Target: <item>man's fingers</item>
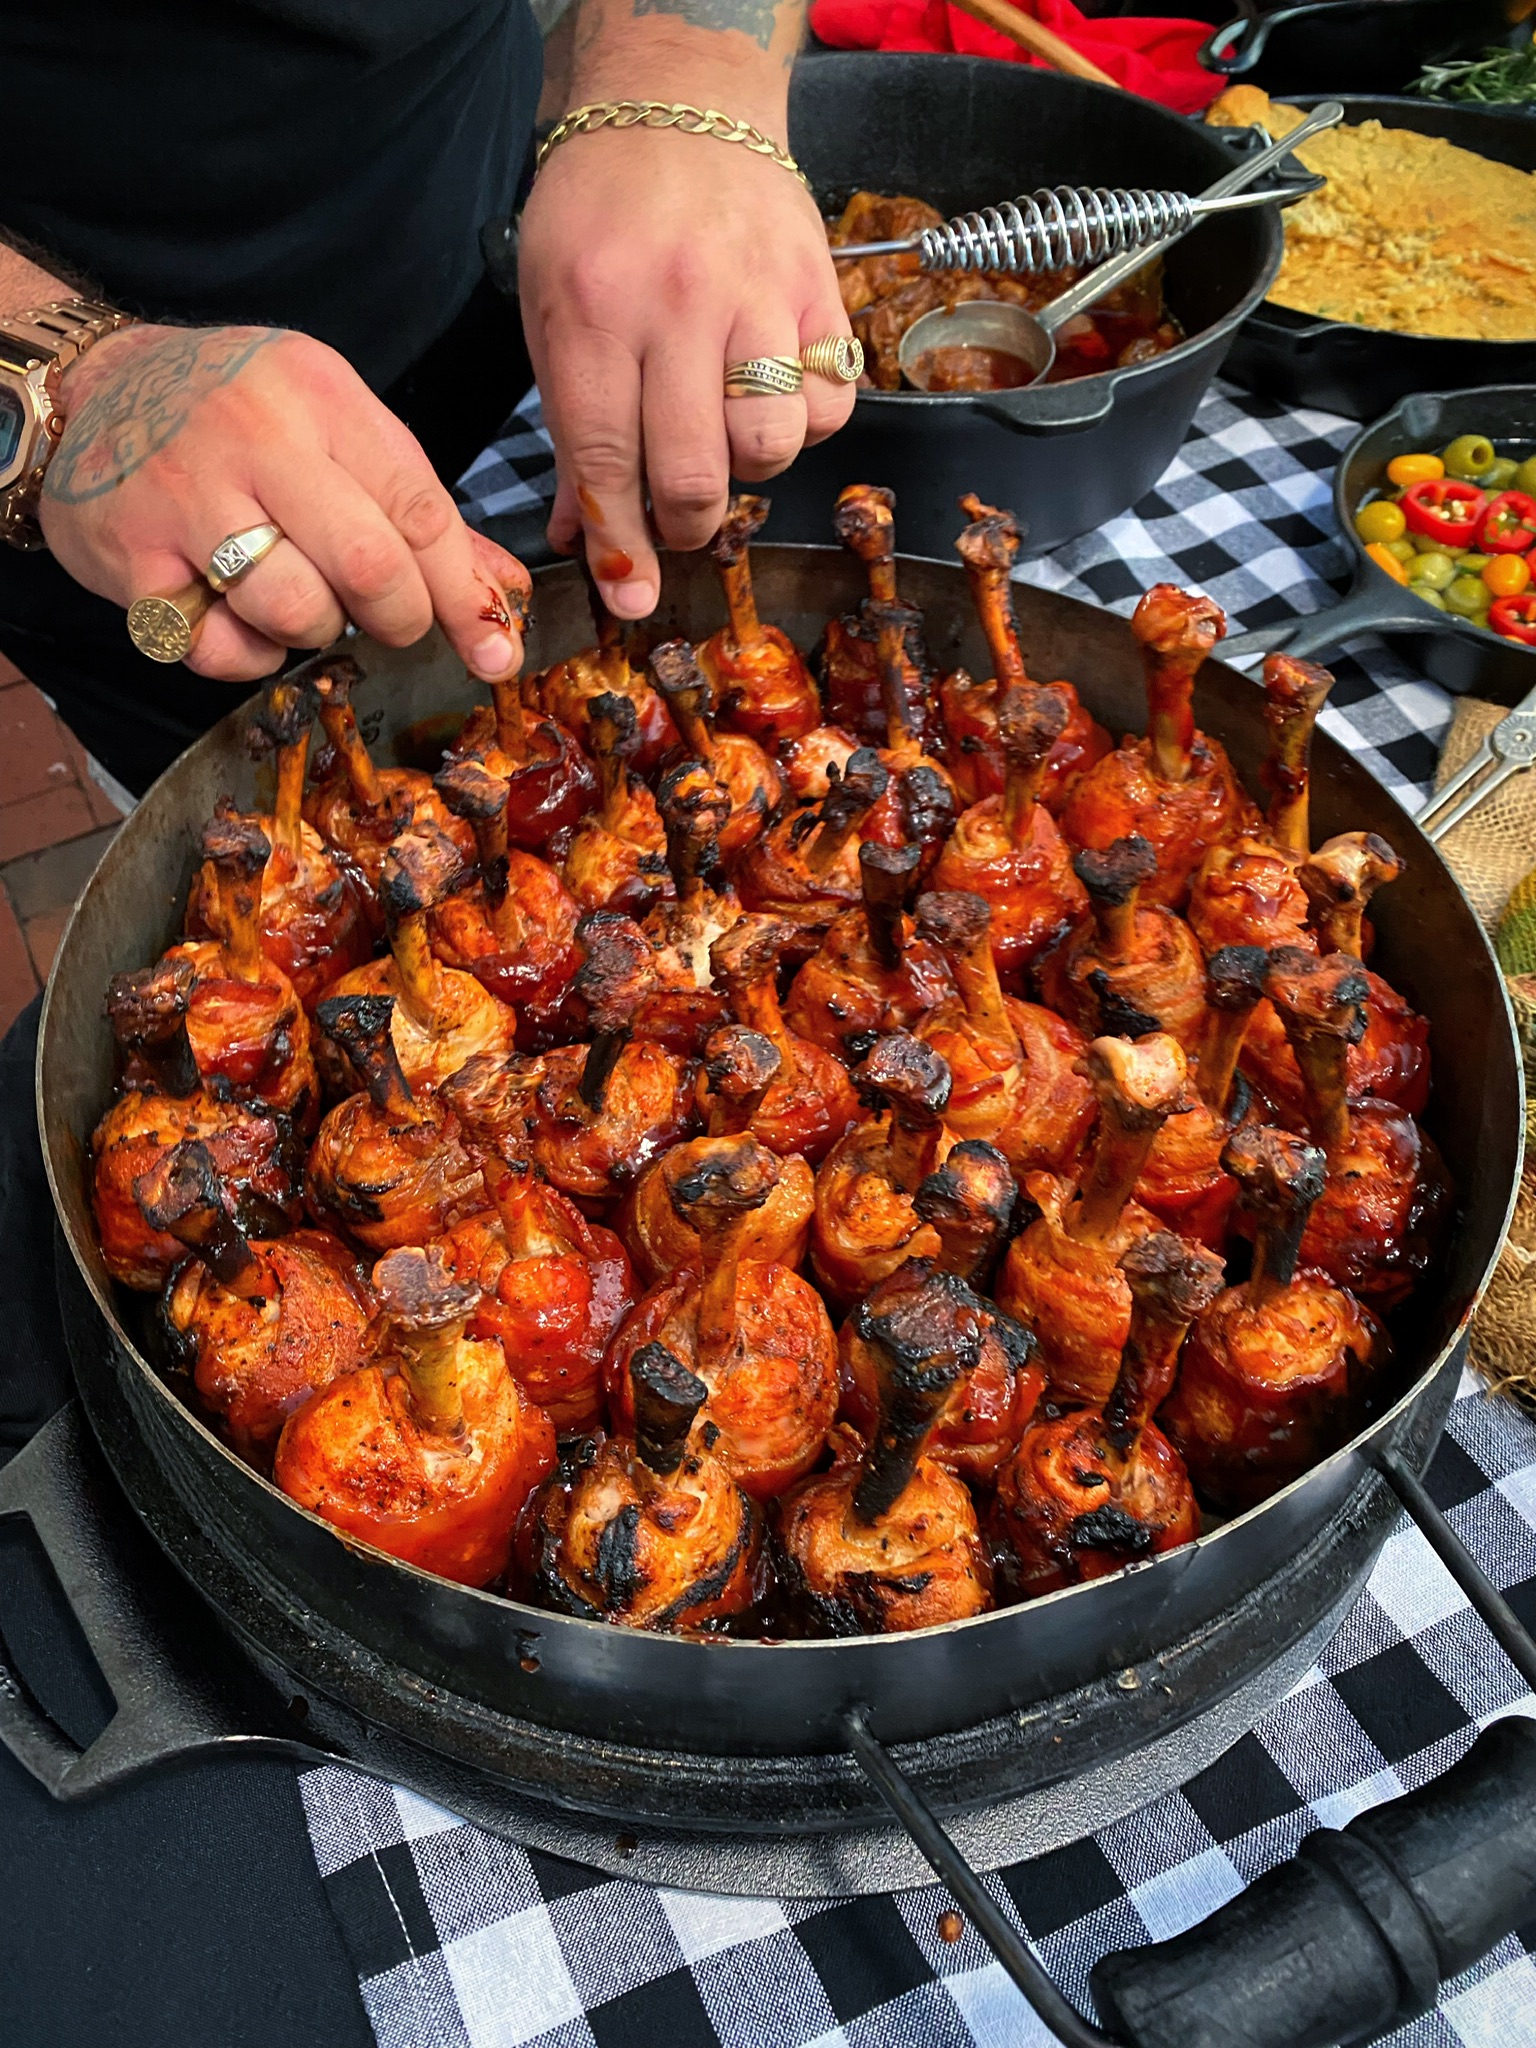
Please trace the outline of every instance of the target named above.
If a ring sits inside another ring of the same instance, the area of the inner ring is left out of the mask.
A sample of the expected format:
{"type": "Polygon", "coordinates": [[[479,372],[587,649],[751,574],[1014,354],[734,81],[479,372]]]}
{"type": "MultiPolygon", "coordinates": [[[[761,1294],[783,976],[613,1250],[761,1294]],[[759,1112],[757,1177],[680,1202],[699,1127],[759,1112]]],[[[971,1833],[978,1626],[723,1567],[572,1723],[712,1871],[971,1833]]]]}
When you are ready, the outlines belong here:
{"type": "MultiPolygon", "coordinates": [[[[807,414],[806,445],[815,445],[845,425],[853,410],[857,386],[840,383],[819,375],[807,374],[804,385],[807,414]]],[[[802,347],[824,337],[852,334],[851,325],[838,293],[835,276],[828,275],[824,288],[801,316],[800,331],[802,347]]]]}
{"type": "Polygon", "coordinates": [[[342,633],[348,618],[330,585],[295,544],[284,538],[260,561],[229,586],[223,595],[230,611],[266,639],[286,648],[326,647],[342,633]]]}
{"type": "Polygon", "coordinates": [[[327,459],[297,464],[276,448],[255,480],[270,516],[323,577],[349,619],[386,645],[410,645],[431,627],[434,604],[416,556],[370,493],[337,463],[327,459]]]}
{"type": "Polygon", "coordinates": [[[641,371],[635,356],[610,337],[589,328],[573,328],[544,336],[546,416],[564,477],[571,487],[586,539],[587,557],[604,602],[620,619],[648,617],[659,597],[659,570],[644,510],[641,463],[641,371]]]}
{"type": "MultiPolygon", "coordinates": [[[[762,481],[782,471],[797,455],[806,438],[807,410],[804,394],[734,398],[724,400],[725,422],[729,437],[732,473],[747,482],[762,481]]],[[[782,306],[757,314],[749,310],[740,315],[728,339],[725,354],[726,364],[738,364],[753,358],[780,357],[793,362],[799,356],[799,331],[792,309],[782,306]]]]}
{"type": "Polygon", "coordinates": [[[230,682],[256,681],[284,666],[287,648],[254,629],[234,614],[225,600],[219,600],[210,608],[184,666],[209,679],[230,682]]]}
{"type": "Polygon", "coordinates": [[[685,551],[706,545],[721,523],[728,502],[732,446],[727,433],[726,415],[729,404],[723,397],[724,344],[719,335],[687,322],[648,351],[645,359],[642,402],[646,473],[654,522],[667,546],[685,551]]]}

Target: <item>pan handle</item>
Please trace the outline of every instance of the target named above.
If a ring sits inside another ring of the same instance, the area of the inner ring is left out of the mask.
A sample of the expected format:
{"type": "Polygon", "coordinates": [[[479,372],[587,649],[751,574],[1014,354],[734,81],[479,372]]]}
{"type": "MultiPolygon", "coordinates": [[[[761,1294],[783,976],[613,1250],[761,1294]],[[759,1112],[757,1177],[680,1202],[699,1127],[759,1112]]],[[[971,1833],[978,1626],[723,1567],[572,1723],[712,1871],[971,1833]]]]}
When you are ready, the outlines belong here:
{"type": "Polygon", "coordinates": [[[221,1751],[315,1759],[314,1749],[281,1736],[245,1733],[248,1722],[224,1705],[213,1671],[176,1656],[167,1637],[166,1616],[138,1594],[92,1498],[98,1461],[77,1405],[71,1402],[0,1473],[0,1518],[22,1517],[31,1524],[116,1704],[116,1712],[98,1736],[83,1749],[51,1718],[26,1684],[0,1629],[0,1741],[55,1799],[71,1802],[95,1795],[169,1761],[221,1751]]]}
{"type": "Polygon", "coordinates": [[[1252,70],[1261,58],[1275,20],[1282,19],[1289,9],[1279,14],[1256,18],[1241,16],[1230,20],[1213,31],[1200,48],[1196,61],[1203,68],[1226,77],[1238,77],[1252,70]]]}
{"type": "Polygon", "coordinates": [[[1372,567],[1370,580],[1356,586],[1340,601],[1317,612],[1278,622],[1218,643],[1218,659],[1231,661],[1282,650],[1298,658],[1311,658],[1353,637],[1370,632],[1402,631],[1440,633],[1455,630],[1452,619],[1402,592],[1400,587],[1372,567]]]}

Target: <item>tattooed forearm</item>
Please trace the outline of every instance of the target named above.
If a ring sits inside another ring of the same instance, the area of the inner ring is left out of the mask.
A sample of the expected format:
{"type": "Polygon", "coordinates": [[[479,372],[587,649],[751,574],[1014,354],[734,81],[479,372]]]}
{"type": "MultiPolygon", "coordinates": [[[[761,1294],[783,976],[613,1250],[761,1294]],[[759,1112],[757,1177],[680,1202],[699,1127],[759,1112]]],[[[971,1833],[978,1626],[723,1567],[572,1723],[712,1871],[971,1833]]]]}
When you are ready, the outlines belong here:
{"type": "Polygon", "coordinates": [[[736,29],[747,35],[765,51],[771,47],[777,27],[778,9],[774,0],[632,0],[635,17],[653,14],[663,14],[677,17],[689,25],[708,30],[736,29]]]}
{"type": "Polygon", "coordinates": [[[45,476],[45,496],[63,504],[81,504],[114,489],[177,437],[207,395],[233,378],[281,330],[250,328],[129,330],[99,357],[93,352],[81,361],[88,374],[86,392],[78,406],[70,407],[66,380],[66,430],[45,476]]]}

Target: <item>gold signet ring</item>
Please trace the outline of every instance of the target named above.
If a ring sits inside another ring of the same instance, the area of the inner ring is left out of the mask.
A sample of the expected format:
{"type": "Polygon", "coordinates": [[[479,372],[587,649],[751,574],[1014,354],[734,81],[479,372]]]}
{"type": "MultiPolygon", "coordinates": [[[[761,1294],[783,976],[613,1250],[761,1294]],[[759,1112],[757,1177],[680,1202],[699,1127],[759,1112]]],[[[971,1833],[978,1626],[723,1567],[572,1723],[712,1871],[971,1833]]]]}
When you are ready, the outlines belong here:
{"type": "Polygon", "coordinates": [[[858,380],[864,369],[864,354],[862,343],[855,337],[847,335],[834,335],[817,339],[804,347],[801,359],[805,373],[841,383],[852,383],[858,380]]]}
{"type": "Polygon", "coordinates": [[[205,572],[208,583],[219,593],[235,583],[269,554],[283,537],[282,529],[273,523],[263,523],[228,536],[214,549],[205,572]]]}
{"type": "Polygon", "coordinates": [[[127,632],[138,650],[152,660],[167,664],[183,661],[191,651],[208,610],[215,601],[215,593],[202,578],[170,593],[153,594],[138,599],[127,609],[127,632]]]}

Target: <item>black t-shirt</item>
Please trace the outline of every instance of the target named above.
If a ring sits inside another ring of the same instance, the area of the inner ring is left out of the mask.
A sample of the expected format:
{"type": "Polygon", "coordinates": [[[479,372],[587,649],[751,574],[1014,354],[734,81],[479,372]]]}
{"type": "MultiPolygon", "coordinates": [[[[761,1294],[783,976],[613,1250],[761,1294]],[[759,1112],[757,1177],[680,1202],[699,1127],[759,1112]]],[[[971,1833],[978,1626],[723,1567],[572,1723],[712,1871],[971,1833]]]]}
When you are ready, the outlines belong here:
{"type": "Polygon", "coordinates": [[[0,224],[85,274],[112,300],[149,317],[294,326],[341,349],[375,388],[388,386],[456,316],[481,273],[480,228],[510,211],[525,160],[541,79],[541,45],[526,0],[3,0],[0,17],[0,224]]]}

